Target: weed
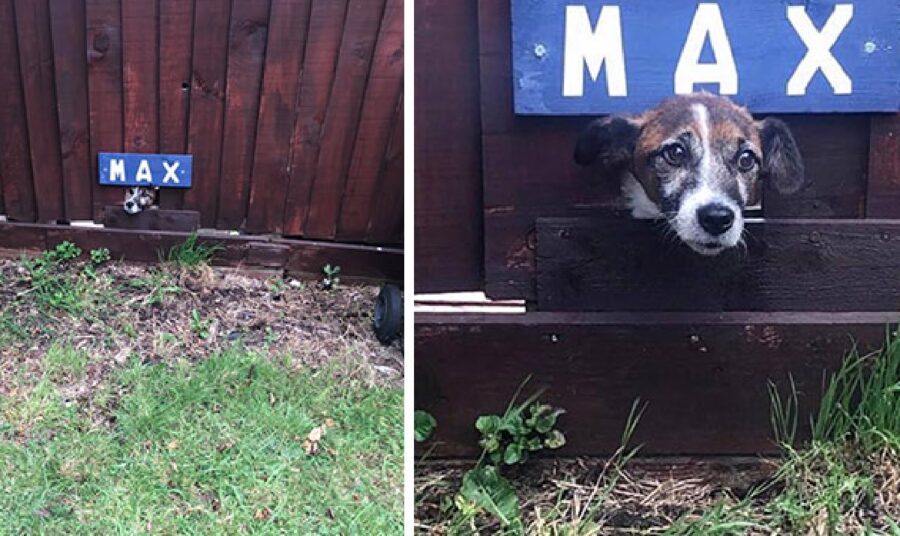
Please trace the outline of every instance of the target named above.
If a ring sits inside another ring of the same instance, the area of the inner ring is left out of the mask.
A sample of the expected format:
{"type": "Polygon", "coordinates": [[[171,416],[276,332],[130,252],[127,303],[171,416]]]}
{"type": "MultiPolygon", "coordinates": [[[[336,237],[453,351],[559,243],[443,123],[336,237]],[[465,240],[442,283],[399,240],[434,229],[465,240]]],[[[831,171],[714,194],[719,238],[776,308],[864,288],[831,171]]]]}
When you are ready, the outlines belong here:
{"type": "Polygon", "coordinates": [[[91,262],[95,265],[101,265],[109,261],[111,257],[109,249],[105,248],[98,248],[90,251],[90,256],[91,262]]]}
{"type": "Polygon", "coordinates": [[[183,243],[171,248],[164,259],[168,262],[184,268],[193,268],[208,265],[219,251],[225,250],[221,244],[210,244],[200,243],[198,235],[194,232],[183,243]]]}
{"type": "Polygon", "coordinates": [[[428,412],[421,410],[415,410],[414,415],[415,442],[423,442],[429,439],[437,425],[436,419],[428,412]]]}
{"type": "Polygon", "coordinates": [[[198,335],[202,339],[207,339],[210,334],[209,330],[210,322],[202,318],[201,317],[199,312],[196,308],[191,311],[191,331],[198,335]]]}
{"type": "Polygon", "coordinates": [[[82,376],[89,357],[87,353],[67,345],[61,345],[55,344],[49,348],[43,360],[44,370],[45,374],[53,381],[61,381],[67,378],[82,376]]]}
{"type": "Polygon", "coordinates": [[[341,267],[336,265],[334,266],[327,264],[323,267],[324,278],[323,279],[323,287],[327,290],[331,290],[337,287],[340,282],[340,278],[339,275],[341,271],[341,267]]]}

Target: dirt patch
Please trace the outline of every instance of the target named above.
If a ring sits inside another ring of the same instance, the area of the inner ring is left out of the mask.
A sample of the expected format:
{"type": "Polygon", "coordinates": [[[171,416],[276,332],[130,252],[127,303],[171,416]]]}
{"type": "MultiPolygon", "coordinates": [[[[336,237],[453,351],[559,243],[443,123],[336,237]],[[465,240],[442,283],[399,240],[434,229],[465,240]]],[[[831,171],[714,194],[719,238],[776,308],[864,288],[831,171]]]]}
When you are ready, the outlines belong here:
{"type": "MultiPolygon", "coordinates": [[[[110,372],[136,359],[144,363],[196,361],[236,345],[279,359],[290,360],[289,366],[315,368],[337,363],[339,372],[368,383],[397,386],[403,383],[403,353],[400,341],[386,347],[377,341],[372,330],[373,308],[379,287],[347,284],[326,291],[319,282],[284,279],[280,273],[263,274],[232,269],[180,268],[174,265],[151,266],[109,262],[92,269],[89,262],[71,262],[54,271],[54,285],[40,288],[23,262],[4,259],[0,261],[0,396],[14,397],[23,390],[32,388],[47,371],[46,355],[58,348],[72,349],[87,356],[83,367],[59,372],[67,376],[59,389],[69,402],[81,405],[96,398],[110,372]],[[47,304],[64,302],[68,310],[47,304]]],[[[115,393],[102,393],[104,398],[115,398],[115,393]]]]}

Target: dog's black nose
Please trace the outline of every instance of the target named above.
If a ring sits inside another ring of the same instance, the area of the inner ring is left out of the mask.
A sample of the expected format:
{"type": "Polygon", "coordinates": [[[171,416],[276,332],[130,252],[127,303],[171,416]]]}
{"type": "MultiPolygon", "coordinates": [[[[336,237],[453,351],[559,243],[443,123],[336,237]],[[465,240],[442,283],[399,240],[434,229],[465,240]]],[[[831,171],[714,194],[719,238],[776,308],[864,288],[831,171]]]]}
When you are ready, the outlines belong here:
{"type": "Polygon", "coordinates": [[[735,217],[734,211],[726,206],[719,204],[711,204],[700,207],[697,211],[697,218],[702,228],[712,235],[717,236],[723,234],[732,227],[735,217]]]}

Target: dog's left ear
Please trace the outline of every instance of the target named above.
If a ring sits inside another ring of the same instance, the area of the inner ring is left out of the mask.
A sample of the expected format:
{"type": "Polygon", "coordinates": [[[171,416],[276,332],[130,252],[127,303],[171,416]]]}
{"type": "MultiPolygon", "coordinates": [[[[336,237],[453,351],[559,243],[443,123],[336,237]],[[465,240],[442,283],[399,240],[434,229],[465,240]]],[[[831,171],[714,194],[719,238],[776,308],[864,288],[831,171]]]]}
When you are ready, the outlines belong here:
{"type": "Polygon", "coordinates": [[[798,147],[787,125],[781,120],[774,118],[767,118],[757,123],[762,144],[763,160],[761,168],[761,179],[771,181],[772,186],[781,194],[792,194],[798,192],[805,184],[804,167],[798,147]]]}
{"type": "Polygon", "coordinates": [[[612,116],[593,121],[582,131],[577,140],[574,153],[575,162],[582,166],[587,166],[599,160],[604,170],[609,171],[620,169],[628,166],[632,160],[635,144],[640,134],[641,123],[636,119],[619,116],[612,116]]]}

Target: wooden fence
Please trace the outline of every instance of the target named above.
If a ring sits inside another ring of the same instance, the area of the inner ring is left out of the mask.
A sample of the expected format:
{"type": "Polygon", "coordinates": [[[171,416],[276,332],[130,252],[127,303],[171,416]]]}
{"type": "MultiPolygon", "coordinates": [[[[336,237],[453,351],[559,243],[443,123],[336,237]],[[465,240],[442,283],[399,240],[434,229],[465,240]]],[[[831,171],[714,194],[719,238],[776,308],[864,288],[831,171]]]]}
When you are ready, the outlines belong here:
{"type": "Polygon", "coordinates": [[[351,243],[396,245],[402,242],[403,188],[403,31],[402,0],[0,0],[0,195],[0,213],[15,222],[64,223],[79,220],[101,220],[105,205],[122,204],[122,190],[97,185],[97,152],[192,153],[194,185],[189,191],[162,191],[161,208],[198,211],[202,227],[351,243]]]}
{"type": "Polygon", "coordinates": [[[437,416],[436,455],[467,456],[479,453],[473,422],[480,413],[502,411],[521,380],[533,373],[533,387],[546,386],[549,400],[570,410],[562,425],[571,432],[567,454],[599,454],[615,449],[629,405],[637,396],[650,403],[636,440],[646,444],[645,452],[661,454],[751,454],[774,451],[768,415],[767,380],[783,385],[791,373],[801,391],[802,411],[815,409],[824,371],[835,368],[855,341],[863,351],[881,344],[887,324],[900,322],[900,114],[785,115],[803,155],[810,186],[798,195],[786,197],[765,190],[761,221],[749,224],[748,251],[706,260],[664,244],[651,225],[623,218],[618,183],[598,180],[571,161],[574,142],[586,118],[515,116],[512,101],[509,0],[471,0],[443,3],[419,2],[416,11],[416,292],[484,290],[490,298],[525,300],[527,314],[416,314],[416,405],[437,416]]]}

